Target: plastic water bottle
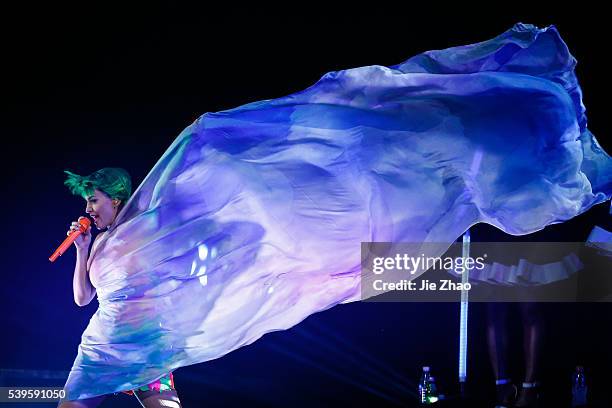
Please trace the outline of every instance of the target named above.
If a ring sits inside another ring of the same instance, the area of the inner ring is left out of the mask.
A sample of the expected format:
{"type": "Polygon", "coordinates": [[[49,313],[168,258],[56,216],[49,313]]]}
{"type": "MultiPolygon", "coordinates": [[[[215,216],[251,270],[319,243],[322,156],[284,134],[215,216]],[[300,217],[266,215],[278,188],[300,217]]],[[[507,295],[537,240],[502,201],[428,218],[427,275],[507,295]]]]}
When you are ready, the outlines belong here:
{"type": "Polygon", "coordinates": [[[572,388],[572,407],[578,407],[587,405],[587,387],[586,380],[584,372],[584,368],[581,366],[577,366],[575,371],[573,375],[572,388]]]}
{"type": "Polygon", "coordinates": [[[430,372],[430,367],[424,366],[420,381],[419,382],[419,396],[420,404],[425,405],[433,404],[438,401],[437,390],[434,377],[433,378],[430,372]]]}
{"type": "Polygon", "coordinates": [[[440,398],[436,384],[436,382],[434,376],[430,374],[430,382],[429,395],[428,399],[430,404],[437,402],[440,398]]]}
{"type": "Polygon", "coordinates": [[[419,382],[418,388],[420,403],[423,404],[428,404],[428,396],[430,385],[430,367],[424,365],[420,381],[419,382]]]}

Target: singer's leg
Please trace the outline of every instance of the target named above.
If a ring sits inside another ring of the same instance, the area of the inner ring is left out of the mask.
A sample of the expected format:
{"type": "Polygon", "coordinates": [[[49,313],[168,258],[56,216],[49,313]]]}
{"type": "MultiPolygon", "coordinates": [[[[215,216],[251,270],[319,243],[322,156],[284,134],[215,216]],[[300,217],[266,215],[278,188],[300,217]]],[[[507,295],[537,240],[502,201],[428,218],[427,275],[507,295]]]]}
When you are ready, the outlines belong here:
{"type": "Polygon", "coordinates": [[[158,408],[162,407],[177,408],[181,408],[182,406],[178,397],[174,384],[173,373],[168,373],[167,375],[149,384],[134,391],[134,395],[143,407],[148,408],[158,408]]]}
{"type": "Polygon", "coordinates": [[[138,401],[141,403],[142,407],[149,408],[183,408],[175,389],[165,390],[161,392],[153,390],[145,391],[136,391],[135,395],[138,401]]]}
{"type": "Polygon", "coordinates": [[[64,401],[58,405],[58,408],[94,408],[99,406],[109,395],[104,395],[100,396],[82,400],[64,401]]]}

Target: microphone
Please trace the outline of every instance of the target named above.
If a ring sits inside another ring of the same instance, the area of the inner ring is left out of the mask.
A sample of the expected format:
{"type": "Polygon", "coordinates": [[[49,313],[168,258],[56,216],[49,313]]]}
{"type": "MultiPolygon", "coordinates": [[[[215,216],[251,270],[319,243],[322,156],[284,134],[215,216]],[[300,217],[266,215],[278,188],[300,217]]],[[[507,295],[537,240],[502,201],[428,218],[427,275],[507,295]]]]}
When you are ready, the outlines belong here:
{"type": "Polygon", "coordinates": [[[80,225],[79,229],[72,232],[62,243],[56,250],[49,259],[52,263],[53,262],[66,251],[75,240],[80,235],[86,231],[91,226],[91,222],[88,218],[84,217],[79,217],[78,221],[80,225]]]}

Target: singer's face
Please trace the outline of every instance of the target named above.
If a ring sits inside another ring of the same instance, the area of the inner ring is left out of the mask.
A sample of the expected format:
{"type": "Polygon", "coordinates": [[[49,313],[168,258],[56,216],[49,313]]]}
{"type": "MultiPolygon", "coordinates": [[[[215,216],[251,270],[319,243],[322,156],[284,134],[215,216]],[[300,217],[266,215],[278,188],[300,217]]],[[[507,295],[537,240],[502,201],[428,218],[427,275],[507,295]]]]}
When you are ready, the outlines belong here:
{"type": "Polygon", "coordinates": [[[94,195],[87,197],[86,201],[87,203],[86,212],[92,219],[95,225],[99,230],[104,229],[113,222],[117,213],[116,209],[113,207],[114,201],[102,191],[95,189],[94,195]]]}

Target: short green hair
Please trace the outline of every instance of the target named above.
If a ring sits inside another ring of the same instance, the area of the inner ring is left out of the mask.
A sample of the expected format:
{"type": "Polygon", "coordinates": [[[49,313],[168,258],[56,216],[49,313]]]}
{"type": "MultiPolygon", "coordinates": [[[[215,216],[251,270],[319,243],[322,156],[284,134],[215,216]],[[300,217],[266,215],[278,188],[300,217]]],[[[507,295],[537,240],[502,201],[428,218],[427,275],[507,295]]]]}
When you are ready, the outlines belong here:
{"type": "Polygon", "coordinates": [[[121,168],[104,168],[94,172],[87,176],[81,176],[67,170],[63,170],[68,176],[64,183],[70,190],[72,194],[81,196],[85,199],[94,194],[94,190],[98,189],[108,195],[110,198],[122,200],[122,204],[131,196],[131,179],[129,173],[125,170],[121,168]]]}

